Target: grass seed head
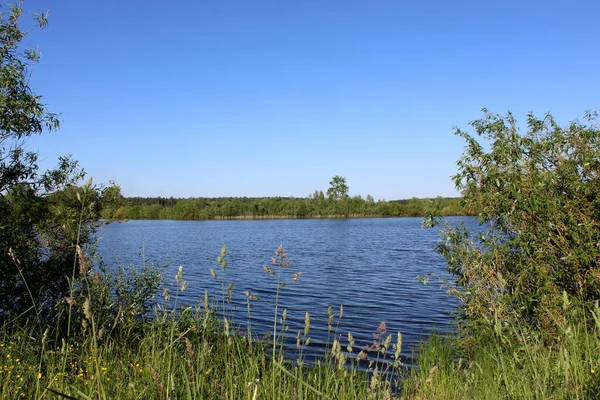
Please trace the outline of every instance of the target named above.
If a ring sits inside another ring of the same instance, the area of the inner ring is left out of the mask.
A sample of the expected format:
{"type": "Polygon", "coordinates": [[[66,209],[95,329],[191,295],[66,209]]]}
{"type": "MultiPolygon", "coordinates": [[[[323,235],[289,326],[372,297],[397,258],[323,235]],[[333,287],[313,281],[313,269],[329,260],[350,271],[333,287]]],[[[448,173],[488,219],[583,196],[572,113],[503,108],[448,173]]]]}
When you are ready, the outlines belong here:
{"type": "Polygon", "coordinates": [[[311,326],[311,317],[309,312],[306,312],[305,316],[305,320],[304,335],[307,336],[310,330],[311,326]]]}

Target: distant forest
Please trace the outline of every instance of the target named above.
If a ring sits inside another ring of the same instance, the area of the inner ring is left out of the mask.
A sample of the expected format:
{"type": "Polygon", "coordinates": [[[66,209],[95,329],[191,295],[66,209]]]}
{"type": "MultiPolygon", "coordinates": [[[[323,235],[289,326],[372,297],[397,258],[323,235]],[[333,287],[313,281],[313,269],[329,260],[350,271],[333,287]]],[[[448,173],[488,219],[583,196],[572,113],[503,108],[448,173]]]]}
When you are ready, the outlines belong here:
{"type": "Polygon", "coordinates": [[[129,197],[122,197],[106,206],[101,210],[102,217],[108,219],[166,219],[189,220],[235,219],[321,218],[398,217],[423,216],[434,210],[442,216],[472,215],[461,206],[460,198],[415,198],[403,200],[384,201],[384,200],[375,201],[371,195],[364,198],[360,196],[346,196],[339,198],[326,197],[322,191],[317,191],[306,198],[285,197],[237,198],[197,198],[129,197]]]}

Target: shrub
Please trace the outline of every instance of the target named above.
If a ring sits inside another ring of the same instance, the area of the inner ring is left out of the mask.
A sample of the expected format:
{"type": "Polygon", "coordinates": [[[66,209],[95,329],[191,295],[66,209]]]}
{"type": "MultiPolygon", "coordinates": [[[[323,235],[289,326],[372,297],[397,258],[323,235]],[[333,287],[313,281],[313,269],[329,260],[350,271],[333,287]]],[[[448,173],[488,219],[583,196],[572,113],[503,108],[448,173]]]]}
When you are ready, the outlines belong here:
{"type": "Polygon", "coordinates": [[[600,133],[597,122],[597,113],[587,112],[583,123],[575,121],[562,128],[550,114],[541,119],[528,114],[526,133],[521,132],[513,115],[500,116],[484,110],[484,117],[469,123],[483,142],[457,128],[455,133],[466,141],[465,151],[457,163],[459,171],[453,178],[463,196],[462,205],[476,214],[482,230],[476,235],[464,228],[445,225],[444,238],[438,249],[448,262],[449,270],[458,278],[455,291],[463,302],[465,316],[471,320],[490,323],[511,320],[524,322],[536,329],[546,330],[553,324],[551,315],[561,318],[563,297],[589,304],[600,296],[600,133]]]}

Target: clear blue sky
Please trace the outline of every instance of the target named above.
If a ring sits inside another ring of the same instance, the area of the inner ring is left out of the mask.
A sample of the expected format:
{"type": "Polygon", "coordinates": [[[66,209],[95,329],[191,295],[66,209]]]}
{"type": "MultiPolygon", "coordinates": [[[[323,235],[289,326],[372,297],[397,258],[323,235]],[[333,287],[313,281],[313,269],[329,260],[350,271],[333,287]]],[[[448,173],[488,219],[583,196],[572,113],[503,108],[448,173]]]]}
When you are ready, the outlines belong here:
{"type": "Polygon", "coordinates": [[[522,120],[528,111],[541,115],[550,111],[563,123],[583,116],[584,109],[600,109],[600,1],[478,1],[354,1],[350,0],[204,1],[25,1],[26,11],[50,9],[50,24],[45,30],[31,34],[24,42],[39,47],[43,55],[33,74],[32,85],[52,111],[61,113],[62,126],[59,132],[29,140],[28,146],[40,152],[43,167],[52,165],[60,154],[72,154],[97,182],[116,181],[126,196],[216,197],[221,196],[305,196],[317,189],[325,191],[332,175],[346,176],[352,194],[388,199],[456,194],[451,178],[464,145],[451,128],[479,117],[482,106],[500,114],[510,110],[522,120]]]}

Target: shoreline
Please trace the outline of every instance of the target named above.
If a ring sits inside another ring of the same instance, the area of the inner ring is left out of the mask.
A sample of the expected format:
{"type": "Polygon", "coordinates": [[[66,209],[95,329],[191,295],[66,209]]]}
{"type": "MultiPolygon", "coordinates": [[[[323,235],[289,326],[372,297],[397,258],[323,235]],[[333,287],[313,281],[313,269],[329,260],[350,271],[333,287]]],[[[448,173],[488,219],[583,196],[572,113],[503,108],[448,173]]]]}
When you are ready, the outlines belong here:
{"type": "MultiPolygon", "coordinates": [[[[114,222],[119,223],[126,222],[130,220],[147,221],[210,221],[243,220],[310,220],[314,219],[318,220],[325,219],[380,219],[403,218],[423,218],[426,216],[420,215],[394,216],[378,215],[370,215],[366,216],[360,215],[340,216],[334,215],[316,216],[302,217],[290,215],[284,215],[282,216],[239,216],[223,217],[219,216],[210,218],[188,219],[166,218],[133,218],[111,219],[100,219],[104,222],[114,222]]],[[[474,215],[462,214],[457,215],[444,215],[441,217],[474,217],[474,215]]]]}

